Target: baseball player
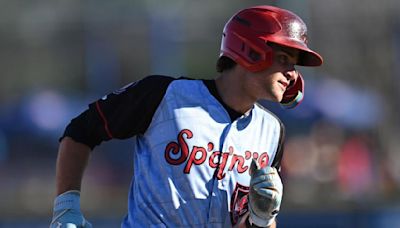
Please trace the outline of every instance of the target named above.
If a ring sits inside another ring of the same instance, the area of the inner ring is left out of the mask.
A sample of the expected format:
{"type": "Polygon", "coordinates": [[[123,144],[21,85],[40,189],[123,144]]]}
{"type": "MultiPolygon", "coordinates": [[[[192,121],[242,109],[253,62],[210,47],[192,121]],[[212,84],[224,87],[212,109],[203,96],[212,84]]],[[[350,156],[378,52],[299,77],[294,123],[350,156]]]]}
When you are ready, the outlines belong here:
{"type": "Polygon", "coordinates": [[[295,69],[294,65],[319,66],[323,61],[321,56],[307,47],[307,29],[305,23],[292,12],[272,6],[257,6],[241,10],[231,17],[224,27],[220,55],[217,64],[218,75],[215,80],[196,80],[184,77],[177,78],[159,75],[153,75],[128,85],[90,104],[88,109],[72,120],[61,138],[57,163],[57,196],[54,202],[53,217],[50,227],[92,227],[82,214],[80,208],[80,197],[81,181],[91,150],[102,142],[116,138],[134,140],[133,156],[134,168],[128,201],[128,210],[121,227],[275,227],[283,192],[282,182],[278,173],[283,151],[284,127],[278,118],[257,103],[261,98],[281,103],[283,107],[293,108],[303,99],[304,87],[302,76],[295,69]]]}

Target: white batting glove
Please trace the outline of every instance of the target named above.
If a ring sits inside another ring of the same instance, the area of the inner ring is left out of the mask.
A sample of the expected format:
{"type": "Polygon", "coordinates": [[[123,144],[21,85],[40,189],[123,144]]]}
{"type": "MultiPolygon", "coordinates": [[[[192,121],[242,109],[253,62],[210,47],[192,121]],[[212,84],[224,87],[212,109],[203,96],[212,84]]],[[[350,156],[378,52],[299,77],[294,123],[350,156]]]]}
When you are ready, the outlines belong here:
{"type": "Polygon", "coordinates": [[[56,197],[55,201],[54,199],[53,217],[52,221],[49,228],[92,228],[92,226],[83,216],[80,210],[80,192],[76,190],[72,190],[64,193],[56,197]]]}
{"type": "Polygon", "coordinates": [[[272,167],[268,167],[260,168],[254,159],[251,164],[250,171],[251,178],[250,185],[249,201],[248,205],[250,212],[249,220],[250,224],[253,224],[260,227],[267,227],[271,225],[274,221],[275,217],[278,215],[280,208],[283,192],[283,185],[280,178],[276,168],[272,167]]]}

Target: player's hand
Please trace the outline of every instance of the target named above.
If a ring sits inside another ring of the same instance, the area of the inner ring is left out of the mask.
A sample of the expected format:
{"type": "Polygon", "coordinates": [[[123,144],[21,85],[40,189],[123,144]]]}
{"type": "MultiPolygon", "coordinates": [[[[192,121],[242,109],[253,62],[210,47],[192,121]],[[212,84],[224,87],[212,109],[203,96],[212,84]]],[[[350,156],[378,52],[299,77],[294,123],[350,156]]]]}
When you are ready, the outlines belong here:
{"type": "Polygon", "coordinates": [[[251,164],[250,171],[251,178],[250,185],[249,202],[248,204],[250,212],[250,217],[249,219],[250,223],[260,227],[265,227],[269,226],[274,222],[275,218],[279,212],[283,193],[283,185],[280,178],[276,168],[272,167],[268,167],[260,168],[254,159],[251,164]]]}
{"type": "Polygon", "coordinates": [[[71,190],[73,191],[68,191],[56,197],[55,202],[54,200],[53,217],[49,228],[92,228],[92,226],[83,216],[80,210],[80,192],[75,190],[71,190]]]}

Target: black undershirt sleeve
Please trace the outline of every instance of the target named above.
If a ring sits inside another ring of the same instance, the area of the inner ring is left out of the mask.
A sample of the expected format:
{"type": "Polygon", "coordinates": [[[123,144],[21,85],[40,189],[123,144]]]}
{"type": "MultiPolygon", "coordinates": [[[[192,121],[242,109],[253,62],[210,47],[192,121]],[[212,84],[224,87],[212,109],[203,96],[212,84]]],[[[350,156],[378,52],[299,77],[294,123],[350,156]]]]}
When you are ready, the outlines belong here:
{"type": "Polygon", "coordinates": [[[169,85],[175,78],[165,76],[153,75],[128,85],[90,104],[88,109],[72,120],[66,128],[63,135],[60,140],[67,136],[72,138],[76,141],[87,145],[92,149],[103,141],[107,141],[113,138],[124,139],[132,137],[139,134],[143,134],[151,123],[152,118],[166,91],[169,85]]]}

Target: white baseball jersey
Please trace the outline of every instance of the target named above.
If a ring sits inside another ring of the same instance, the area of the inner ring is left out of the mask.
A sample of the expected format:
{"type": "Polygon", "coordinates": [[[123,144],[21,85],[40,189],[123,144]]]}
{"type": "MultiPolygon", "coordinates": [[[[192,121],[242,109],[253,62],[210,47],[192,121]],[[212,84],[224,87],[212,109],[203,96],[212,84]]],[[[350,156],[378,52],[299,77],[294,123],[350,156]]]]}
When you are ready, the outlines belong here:
{"type": "MultiPolygon", "coordinates": [[[[230,227],[237,222],[239,216],[247,212],[247,196],[250,179],[248,171],[252,159],[257,159],[261,166],[278,166],[282,155],[282,149],[283,127],[278,118],[257,104],[247,113],[233,120],[217,95],[213,94],[203,80],[174,79],[165,84],[165,91],[161,97],[146,128],[140,133],[134,133],[134,169],[128,202],[128,213],[123,222],[121,227],[230,227]]],[[[113,137],[112,127],[107,126],[110,114],[102,112],[102,102],[115,99],[106,97],[91,105],[92,109],[96,109],[103,122],[105,131],[109,138],[113,137]]],[[[134,84],[113,94],[116,98],[130,91],[129,87],[138,86],[134,84]]]]}

